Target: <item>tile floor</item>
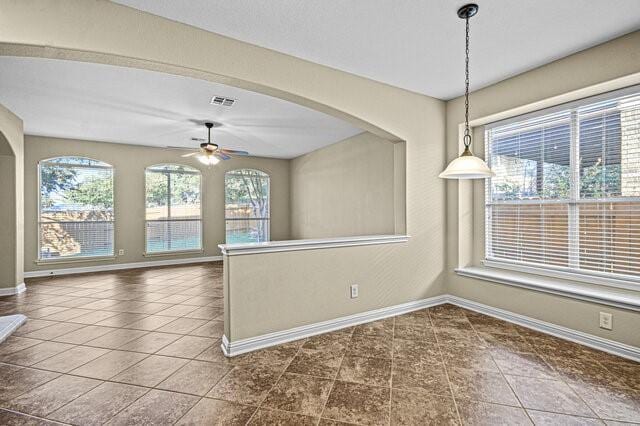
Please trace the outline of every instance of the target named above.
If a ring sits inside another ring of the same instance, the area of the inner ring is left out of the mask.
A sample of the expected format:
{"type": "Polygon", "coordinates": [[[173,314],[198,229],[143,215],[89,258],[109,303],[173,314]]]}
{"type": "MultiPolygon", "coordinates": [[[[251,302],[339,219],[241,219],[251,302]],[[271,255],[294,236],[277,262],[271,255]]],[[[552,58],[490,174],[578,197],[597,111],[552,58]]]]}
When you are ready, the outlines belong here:
{"type": "Polygon", "coordinates": [[[327,425],[352,424],[621,425],[640,421],[640,364],[635,363],[450,305],[439,306],[229,359],[218,349],[223,331],[222,310],[221,263],[48,278],[29,281],[27,294],[0,299],[0,315],[24,313],[30,320],[0,346],[0,421],[1,425],[66,423],[82,425],[161,424],[256,424],[327,425]]]}

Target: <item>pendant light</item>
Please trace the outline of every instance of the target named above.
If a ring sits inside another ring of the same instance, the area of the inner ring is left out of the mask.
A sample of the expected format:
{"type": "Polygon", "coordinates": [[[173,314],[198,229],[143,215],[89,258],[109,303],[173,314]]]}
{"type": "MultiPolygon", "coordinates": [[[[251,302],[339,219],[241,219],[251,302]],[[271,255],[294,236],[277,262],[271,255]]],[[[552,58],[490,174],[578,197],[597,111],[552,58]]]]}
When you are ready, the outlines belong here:
{"type": "Polygon", "coordinates": [[[466,23],[466,29],[465,70],[465,127],[463,139],[465,149],[460,156],[449,163],[448,167],[439,175],[440,178],[453,179],[471,179],[488,178],[496,175],[483,160],[473,155],[470,148],[471,142],[471,138],[469,124],[469,19],[477,13],[479,8],[477,4],[467,4],[458,9],[457,13],[459,18],[464,19],[466,23]]]}

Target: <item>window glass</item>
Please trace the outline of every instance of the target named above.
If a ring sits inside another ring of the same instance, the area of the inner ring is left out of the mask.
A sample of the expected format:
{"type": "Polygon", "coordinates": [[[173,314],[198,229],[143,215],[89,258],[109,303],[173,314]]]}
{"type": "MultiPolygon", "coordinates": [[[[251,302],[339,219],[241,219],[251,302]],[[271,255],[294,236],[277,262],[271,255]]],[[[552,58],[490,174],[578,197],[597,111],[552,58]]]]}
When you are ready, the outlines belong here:
{"type": "Polygon", "coordinates": [[[270,235],[270,180],[267,174],[258,170],[246,169],[228,171],[225,176],[225,211],[226,233],[226,243],[230,244],[237,243],[245,243],[269,241],[270,235]]]}
{"type": "Polygon", "coordinates": [[[59,157],[40,162],[39,167],[40,196],[39,201],[39,256],[41,260],[64,258],[112,256],[114,252],[114,214],[113,169],[110,165],[93,159],[78,157],[59,157]]]}
{"type": "Polygon", "coordinates": [[[202,232],[200,195],[201,185],[201,174],[197,169],[186,166],[169,164],[148,167],[145,174],[146,186],[146,252],[150,253],[191,250],[198,250],[202,248],[202,232]]]}
{"type": "Polygon", "coordinates": [[[624,95],[616,94],[590,102],[585,100],[563,110],[501,125],[488,126],[485,135],[489,163],[497,175],[486,182],[486,259],[494,261],[590,273],[620,276],[625,279],[640,279],[640,91],[626,90],[624,95]]]}

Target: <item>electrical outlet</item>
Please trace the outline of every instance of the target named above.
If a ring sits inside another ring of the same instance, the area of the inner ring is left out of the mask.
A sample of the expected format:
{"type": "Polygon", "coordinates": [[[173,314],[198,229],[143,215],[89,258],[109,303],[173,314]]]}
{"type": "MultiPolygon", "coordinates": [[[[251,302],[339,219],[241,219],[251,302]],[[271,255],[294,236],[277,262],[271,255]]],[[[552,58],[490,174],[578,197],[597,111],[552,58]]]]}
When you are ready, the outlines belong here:
{"type": "Polygon", "coordinates": [[[357,284],[353,284],[351,285],[350,286],[350,296],[352,299],[358,297],[358,286],[357,284]]]}
{"type": "Polygon", "coordinates": [[[119,249],[118,251],[118,255],[121,256],[123,256],[125,254],[125,250],[123,249],[119,249]]]}
{"type": "Polygon", "coordinates": [[[599,327],[607,330],[612,330],[612,313],[600,312],[599,321],[599,327]]]}

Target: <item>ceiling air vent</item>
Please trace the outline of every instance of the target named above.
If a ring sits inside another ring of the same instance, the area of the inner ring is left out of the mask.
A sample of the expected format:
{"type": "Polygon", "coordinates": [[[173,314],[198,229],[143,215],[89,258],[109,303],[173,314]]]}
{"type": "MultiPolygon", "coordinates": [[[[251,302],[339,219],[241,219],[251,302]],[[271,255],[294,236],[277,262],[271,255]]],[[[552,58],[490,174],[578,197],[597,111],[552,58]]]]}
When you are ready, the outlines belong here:
{"type": "Polygon", "coordinates": [[[211,99],[210,104],[215,105],[217,105],[227,107],[231,107],[235,104],[236,100],[236,99],[229,98],[221,96],[213,96],[211,99]]]}

